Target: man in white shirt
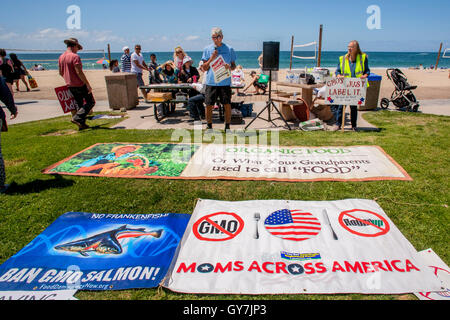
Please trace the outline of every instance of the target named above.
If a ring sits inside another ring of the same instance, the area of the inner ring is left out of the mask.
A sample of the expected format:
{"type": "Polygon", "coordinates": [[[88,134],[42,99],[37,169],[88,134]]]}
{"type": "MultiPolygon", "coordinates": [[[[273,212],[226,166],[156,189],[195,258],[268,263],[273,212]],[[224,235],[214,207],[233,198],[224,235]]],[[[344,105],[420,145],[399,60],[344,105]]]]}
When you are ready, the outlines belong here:
{"type": "MultiPolygon", "coordinates": [[[[138,43],[136,46],[135,44],[135,50],[134,52],[131,56],[131,73],[132,73],[136,74],[138,87],[146,85],[145,84],[143,80],[143,71],[144,69],[148,71],[149,71],[148,67],[145,62],[144,59],[143,55],[141,53],[141,47],[138,43]]],[[[144,98],[144,100],[147,100],[146,91],[145,89],[140,89],[142,94],[144,98]]]]}

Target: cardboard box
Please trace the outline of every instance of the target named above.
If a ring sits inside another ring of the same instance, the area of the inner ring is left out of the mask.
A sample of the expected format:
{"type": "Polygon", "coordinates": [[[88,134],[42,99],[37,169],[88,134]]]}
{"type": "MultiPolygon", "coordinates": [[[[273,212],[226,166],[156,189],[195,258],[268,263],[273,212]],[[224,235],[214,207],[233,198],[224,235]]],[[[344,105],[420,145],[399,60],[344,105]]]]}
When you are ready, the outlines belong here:
{"type": "Polygon", "coordinates": [[[151,92],[147,94],[147,100],[154,102],[162,102],[167,101],[172,99],[172,97],[173,97],[171,92],[151,92]]]}

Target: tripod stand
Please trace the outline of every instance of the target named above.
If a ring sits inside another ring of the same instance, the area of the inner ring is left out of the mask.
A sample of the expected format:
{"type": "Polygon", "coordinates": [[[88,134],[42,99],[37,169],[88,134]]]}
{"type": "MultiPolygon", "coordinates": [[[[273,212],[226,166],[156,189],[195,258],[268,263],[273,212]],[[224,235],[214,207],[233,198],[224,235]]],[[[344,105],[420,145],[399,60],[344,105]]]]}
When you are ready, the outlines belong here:
{"type": "Polygon", "coordinates": [[[265,106],[250,123],[246,126],[244,130],[245,130],[258,118],[259,118],[267,122],[271,122],[273,126],[277,127],[271,118],[271,107],[273,107],[277,112],[288,128],[289,130],[293,130],[291,128],[275,104],[272,100],[271,93],[272,72],[272,70],[269,70],[269,98],[265,106]],[[260,116],[266,109],[268,112],[268,117],[267,119],[260,117],[260,116]]]}

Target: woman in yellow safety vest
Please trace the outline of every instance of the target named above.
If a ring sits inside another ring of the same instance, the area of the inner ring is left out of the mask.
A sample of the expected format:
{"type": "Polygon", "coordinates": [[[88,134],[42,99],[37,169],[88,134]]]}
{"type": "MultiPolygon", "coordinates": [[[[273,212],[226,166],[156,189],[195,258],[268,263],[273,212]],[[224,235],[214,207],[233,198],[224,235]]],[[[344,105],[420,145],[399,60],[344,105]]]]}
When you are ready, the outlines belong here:
{"type": "MultiPolygon", "coordinates": [[[[358,41],[354,40],[348,44],[348,53],[345,55],[340,57],[338,66],[335,73],[337,77],[345,77],[360,78],[364,79],[369,76],[370,72],[367,55],[361,51],[358,41]]],[[[356,132],[357,126],[357,106],[351,106],[351,120],[352,130],[356,132]]],[[[342,123],[342,114],[343,106],[335,106],[334,111],[338,126],[340,127],[342,123]]]]}

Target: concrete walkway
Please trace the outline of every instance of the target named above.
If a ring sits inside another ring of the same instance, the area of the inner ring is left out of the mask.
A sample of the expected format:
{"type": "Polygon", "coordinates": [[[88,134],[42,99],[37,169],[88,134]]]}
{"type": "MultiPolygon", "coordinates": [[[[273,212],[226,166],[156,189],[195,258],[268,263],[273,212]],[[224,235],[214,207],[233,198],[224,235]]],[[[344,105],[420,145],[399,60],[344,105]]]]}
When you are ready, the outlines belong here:
{"type": "MultiPolygon", "coordinates": [[[[60,105],[57,100],[32,100],[18,99],[15,101],[18,109],[18,114],[17,118],[12,120],[7,120],[9,125],[47,119],[54,118],[70,114],[64,114],[60,105]]],[[[110,111],[108,101],[96,101],[95,111],[110,111]]],[[[9,111],[6,111],[8,118],[9,119],[9,111]]]]}
{"type": "MultiPolygon", "coordinates": [[[[450,99],[435,99],[431,100],[419,100],[419,106],[420,104],[418,111],[419,113],[430,114],[439,115],[450,116],[450,99]]],[[[388,109],[391,110],[397,110],[393,104],[390,104],[388,109]]]]}
{"type": "MultiPolygon", "coordinates": [[[[174,115],[167,117],[158,124],[153,115],[153,105],[141,102],[139,106],[133,109],[127,111],[128,118],[114,126],[114,128],[133,129],[172,129],[177,128],[194,129],[199,127],[200,123],[191,121],[187,111],[182,104],[178,104],[174,115]]],[[[19,112],[17,119],[7,121],[9,125],[64,116],[58,101],[54,100],[17,100],[16,102],[19,112]]],[[[441,99],[437,100],[426,100],[420,101],[420,105],[419,112],[430,114],[450,116],[450,100],[441,99]]],[[[255,120],[249,128],[250,129],[285,130],[288,129],[279,117],[276,111],[272,109],[271,117],[275,124],[259,119],[255,120]]],[[[363,119],[363,114],[367,112],[377,112],[375,111],[360,111],[358,114],[358,127],[362,130],[376,130],[377,128],[363,119]]],[[[265,107],[264,97],[260,96],[257,101],[253,102],[253,117],[265,107]]],[[[110,111],[108,101],[97,101],[94,111],[110,111]]],[[[243,129],[253,119],[250,117],[244,118],[244,123],[232,125],[232,129],[243,129]]],[[[214,127],[217,129],[223,129],[224,125],[219,121],[218,112],[214,112],[214,127]]],[[[346,117],[346,129],[349,129],[349,110],[347,110],[346,117]]],[[[292,129],[298,129],[298,124],[290,121],[289,124],[292,129]]],[[[266,119],[268,118],[267,109],[261,116],[266,119]]],[[[395,110],[395,106],[391,105],[389,110],[395,110]]],[[[201,126],[206,127],[204,119],[201,126]]],[[[9,111],[5,112],[9,115],[9,111]]]]}

